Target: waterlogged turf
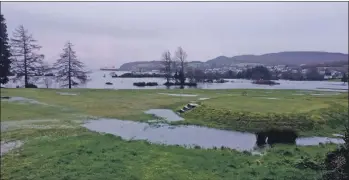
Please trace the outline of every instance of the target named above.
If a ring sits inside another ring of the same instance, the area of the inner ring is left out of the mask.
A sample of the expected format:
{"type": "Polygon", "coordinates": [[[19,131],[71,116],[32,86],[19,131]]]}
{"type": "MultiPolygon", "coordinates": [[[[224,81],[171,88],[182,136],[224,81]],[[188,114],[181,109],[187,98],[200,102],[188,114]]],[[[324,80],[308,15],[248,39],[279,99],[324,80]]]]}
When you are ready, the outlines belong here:
{"type": "Polygon", "coordinates": [[[1,171],[1,179],[21,179],[25,178],[34,179],[128,179],[160,180],[165,179],[196,179],[200,180],[205,179],[301,179],[312,179],[321,175],[320,166],[307,167],[308,164],[320,164],[326,152],[334,148],[331,144],[321,147],[306,147],[280,146],[267,150],[264,155],[252,155],[248,153],[241,153],[233,150],[225,149],[208,150],[204,149],[187,149],[182,147],[151,144],[144,141],[125,141],[112,135],[102,135],[78,129],[74,131],[60,130],[54,129],[50,131],[43,130],[30,136],[39,136],[43,138],[36,138],[26,143],[20,148],[7,154],[3,159],[1,171]]]}
{"type": "Polygon", "coordinates": [[[113,118],[137,121],[146,121],[154,119],[153,115],[143,113],[150,109],[168,109],[177,110],[192,101],[196,101],[200,106],[181,115],[186,120],[177,122],[224,129],[253,131],[257,128],[278,125],[278,126],[287,124],[308,135],[319,134],[323,136],[332,133],[343,134],[345,113],[348,108],[348,93],[341,93],[337,95],[329,94],[318,96],[311,95],[321,92],[289,90],[116,90],[97,90],[83,89],[65,90],[63,92],[79,94],[75,96],[63,96],[57,93],[64,90],[45,89],[1,89],[1,96],[22,97],[32,99],[48,105],[13,102],[1,102],[1,123],[7,123],[9,129],[1,132],[1,142],[18,141],[23,142],[20,147],[11,150],[1,157],[1,179],[7,180],[34,179],[145,179],[153,180],[174,179],[182,180],[193,179],[282,179],[305,180],[320,177],[323,172],[322,163],[327,152],[334,149],[337,145],[329,145],[298,147],[293,145],[285,146],[277,145],[270,149],[265,150],[261,155],[252,155],[248,152],[240,152],[226,148],[210,149],[201,149],[197,147],[190,149],[183,147],[153,144],[143,141],[126,141],[117,136],[93,132],[80,126],[82,120],[92,118],[113,118]],[[170,96],[158,93],[177,94],[195,94],[195,97],[170,96]],[[239,119],[233,119],[238,115],[239,119]],[[203,100],[199,98],[210,98],[203,100]]]}

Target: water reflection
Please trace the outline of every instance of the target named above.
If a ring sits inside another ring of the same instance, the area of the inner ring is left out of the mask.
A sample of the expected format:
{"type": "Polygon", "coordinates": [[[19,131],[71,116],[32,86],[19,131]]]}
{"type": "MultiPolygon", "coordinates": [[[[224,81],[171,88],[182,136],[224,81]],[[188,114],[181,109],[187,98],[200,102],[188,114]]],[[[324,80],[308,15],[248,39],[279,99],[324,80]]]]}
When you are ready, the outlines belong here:
{"type": "MultiPolygon", "coordinates": [[[[250,151],[255,148],[256,140],[256,136],[251,133],[247,133],[232,131],[221,130],[210,128],[194,126],[173,126],[165,124],[159,124],[153,125],[131,121],[127,121],[114,119],[102,119],[98,120],[91,120],[81,126],[97,132],[113,134],[121,137],[127,140],[146,140],[153,143],[171,145],[179,145],[191,147],[195,145],[201,146],[203,148],[226,147],[242,151],[245,150],[250,151]]],[[[340,139],[332,138],[310,137],[308,138],[297,138],[296,143],[298,145],[317,145],[321,143],[331,142],[336,143],[344,143],[340,139]]]]}

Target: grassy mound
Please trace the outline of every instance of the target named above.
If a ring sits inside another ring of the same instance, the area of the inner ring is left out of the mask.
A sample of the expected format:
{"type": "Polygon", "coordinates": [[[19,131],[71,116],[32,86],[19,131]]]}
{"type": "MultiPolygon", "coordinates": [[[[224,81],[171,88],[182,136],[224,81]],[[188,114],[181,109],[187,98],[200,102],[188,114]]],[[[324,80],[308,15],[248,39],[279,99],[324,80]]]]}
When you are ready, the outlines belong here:
{"type": "Polygon", "coordinates": [[[184,114],[187,124],[203,125],[218,128],[232,130],[255,132],[272,128],[279,129],[292,129],[299,132],[301,135],[310,134],[316,135],[317,134],[322,134],[325,132],[329,134],[334,133],[338,130],[342,130],[344,129],[343,125],[348,118],[348,111],[347,107],[338,104],[334,104],[330,107],[301,113],[265,113],[242,111],[239,112],[227,109],[216,108],[205,104],[204,104],[184,114]]]}

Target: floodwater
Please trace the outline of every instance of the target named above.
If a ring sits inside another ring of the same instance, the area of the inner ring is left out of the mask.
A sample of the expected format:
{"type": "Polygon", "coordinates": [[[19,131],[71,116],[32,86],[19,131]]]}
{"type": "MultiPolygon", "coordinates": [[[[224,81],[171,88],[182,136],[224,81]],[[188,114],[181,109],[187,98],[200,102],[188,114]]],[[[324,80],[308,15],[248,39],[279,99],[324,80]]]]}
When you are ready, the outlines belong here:
{"type": "MultiPolygon", "coordinates": [[[[146,123],[113,119],[101,119],[99,120],[91,120],[82,125],[88,129],[96,132],[113,134],[127,140],[146,140],[152,143],[171,145],[180,145],[188,147],[199,146],[203,148],[226,147],[242,151],[246,150],[251,151],[255,148],[256,138],[255,134],[233,131],[222,130],[211,128],[203,127],[188,125],[190,126],[179,125],[181,126],[173,126],[166,124],[160,124],[154,125],[146,123]]],[[[317,145],[320,143],[326,143],[330,142],[335,143],[344,143],[341,139],[320,137],[310,137],[306,138],[298,138],[296,142],[297,145],[317,145]]]]}
{"type": "Polygon", "coordinates": [[[177,94],[163,93],[157,93],[159,94],[171,96],[186,97],[195,97],[199,95],[193,94],[177,94]]]}
{"type": "Polygon", "coordinates": [[[313,136],[315,137],[306,137],[297,139],[296,142],[297,144],[305,146],[308,145],[312,145],[322,143],[327,143],[331,142],[336,144],[340,144],[344,143],[344,140],[339,138],[335,138],[321,137],[313,136]]]}
{"type": "Polygon", "coordinates": [[[198,98],[200,99],[197,99],[201,101],[211,99],[209,98],[198,98]]]}
{"type": "MultiPolygon", "coordinates": [[[[249,80],[237,79],[233,79],[234,82],[220,83],[199,83],[196,88],[203,89],[295,89],[327,91],[335,91],[348,92],[348,83],[344,84],[341,82],[315,81],[295,81],[281,80],[275,81],[281,84],[273,86],[265,85],[260,85],[254,84],[249,80]]],[[[109,71],[105,71],[95,70],[89,75],[91,80],[87,84],[79,86],[80,88],[103,89],[165,89],[168,87],[161,85],[167,81],[163,78],[113,78],[108,74],[112,73],[109,71]],[[141,87],[133,86],[133,82],[157,82],[160,86],[151,86],[141,87]],[[106,85],[105,82],[110,82],[114,85],[106,85]]],[[[23,81],[19,82],[14,82],[10,81],[5,87],[10,88],[15,88],[18,84],[18,86],[22,86],[23,81]]],[[[39,78],[39,80],[35,83],[38,87],[42,88],[46,88],[43,80],[39,78]]],[[[60,83],[52,83],[51,88],[60,88],[60,83]]],[[[115,74],[120,75],[126,73],[128,71],[116,71],[115,74]]],[[[171,89],[180,87],[170,87],[171,89]]],[[[52,77],[49,78],[52,78],[52,82],[54,82],[52,77]]]]}
{"type": "Polygon", "coordinates": [[[164,119],[168,121],[179,121],[184,120],[184,119],[171,110],[167,109],[151,109],[147,111],[144,112],[147,114],[151,114],[164,119]]]}
{"type": "Polygon", "coordinates": [[[74,96],[79,95],[75,93],[61,92],[57,92],[58,94],[63,95],[70,96],[74,96]]]}
{"type": "Polygon", "coordinates": [[[2,101],[14,102],[27,103],[38,104],[42,105],[46,105],[48,104],[44,103],[31,99],[22,97],[10,97],[7,99],[2,99],[2,101]]]}
{"type": "Polygon", "coordinates": [[[23,144],[21,141],[12,141],[10,142],[1,142],[1,153],[0,155],[2,156],[11,150],[19,147],[23,144]]]}

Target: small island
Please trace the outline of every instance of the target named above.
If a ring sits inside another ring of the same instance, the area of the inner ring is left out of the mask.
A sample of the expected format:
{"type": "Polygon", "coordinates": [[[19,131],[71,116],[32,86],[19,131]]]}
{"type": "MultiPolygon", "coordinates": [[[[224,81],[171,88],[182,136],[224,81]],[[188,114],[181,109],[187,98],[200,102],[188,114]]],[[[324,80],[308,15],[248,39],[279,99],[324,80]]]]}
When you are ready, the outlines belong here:
{"type": "Polygon", "coordinates": [[[158,83],[156,82],[136,82],[132,84],[135,86],[141,87],[150,86],[158,86],[158,83]]]}
{"type": "Polygon", "coordinates": [[[255,84],[264,85],[279,85],[281,84],[271,80],[255,80],[251,83],[255,84]]]}

